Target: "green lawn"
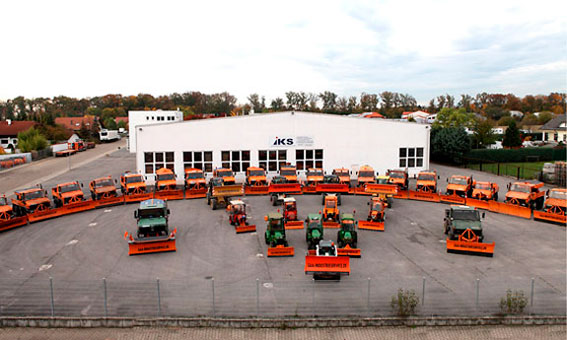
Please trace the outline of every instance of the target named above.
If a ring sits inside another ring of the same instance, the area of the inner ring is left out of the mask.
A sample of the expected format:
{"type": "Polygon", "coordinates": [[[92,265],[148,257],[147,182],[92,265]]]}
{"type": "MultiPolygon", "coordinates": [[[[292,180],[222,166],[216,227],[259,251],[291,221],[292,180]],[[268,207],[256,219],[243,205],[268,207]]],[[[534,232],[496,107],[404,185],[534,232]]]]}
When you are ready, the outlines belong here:
{"type": "Polygon", "coordinates": [[[521,163],[494,163],[472,164],[468,164],[467,168],[475,170],[480,170],[488,172],[505,176],[511,176],[516,177],[518,174],[518,167],[520,172],[520,178],[527,179],[538,179],[540,173],[542,169],[545,162],[525,162],[521,163]]]}

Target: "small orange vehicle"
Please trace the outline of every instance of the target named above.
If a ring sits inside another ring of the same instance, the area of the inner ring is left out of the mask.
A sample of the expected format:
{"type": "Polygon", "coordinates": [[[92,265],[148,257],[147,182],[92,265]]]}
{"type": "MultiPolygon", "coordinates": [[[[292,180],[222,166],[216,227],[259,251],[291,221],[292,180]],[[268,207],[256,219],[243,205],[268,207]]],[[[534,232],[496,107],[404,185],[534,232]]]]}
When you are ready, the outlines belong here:
{"type": "Polygon", "coordinates": [[[409,184],[408,174],[406,170],[388,170],[387,172],[387,176],[389,176],[389,183],[397,185],[401,190],[408,190],[409,184]]]}
{"type": "Polygon", "coordinates": [[[87,147],[84,141],[80,140],[76,140],[78,141],[68,143],[68,148],[69,150],[80,151],[78,152],[84,151],[88,148],[87,147]]]}
{"type": "Polygon", "coordinates": [[[61,207],[70,204],[79,202],[84,201],[84,195],[81,189],[82,185],[77,181],[73,181],[75,182],[70,182],[59,184],[54,188],[52,188],[52,194],[55,206],[56,207],[61,207]]]}
{"type": "Polygon", "coordinates": [[[117,197],[117,191],[115,185],[116,182],[112,180],[111,175],[106,177],[99,178],[90,182],[89,186],[92,200],[96,200],[108,198],[113,197],[117,197]]]}
{"type": "Polygon", "coordinates": [[[317,184],[323,182],[324,172],[322,169],[318,168],[309,168],[306,173],[306,185],[309,186],[314,186],[317,184]]]}
{"type": "Polygon", "coordinates": [[[362,188],[365,184],[370,183],[375,183],[375,173],[373,169],[373,168],[368,165],[365,165],[360,167],[358,172],[357,173],[357,186],[362,188]]]}
{"type": "Polygon", "coordinates": [[[28,189],[17,191],[15,192],[16,198],[12,200],[13,212],[18,216],[23,216],[32,213],[36,211],[42,211],[50,209],[51,204],[46,192],[40,186],[35,188],[28,189]]]}
{"type": "Polygon", "coordinates": [[[454,195],[462,197],[471,197],[475,183],[473,180],[472,176],[453,175],[447,180],[448,184],[446,191],[446,195],[454,195]]]}
{"type": "Polygon", "coordinates": [[[334,194],[329,194],[324,197],[323,220],[323,226],[328,228],[331,227],[339,228],[338,224],[340,216],[340,212],[338,206],[338,197],[334,194]]]}
{"type": "Polygon", "coordinates": [[[429,193],[437,193],[437,181],[439,177],[436,173],[436,171],[432,171],[426,170],[427,171],[422,171],[417,175],[416,191],[420,192],[429,193]]]}
{"type": "Polygon", "coordinates": [[[175,190],[177,185],[176,180],[176,176],[172,170],[167,168],[161,168],[156,171],[156,191],[171,190],[175,190]]]}
{"type": "Polygon", "coordinates": [[[508,184],[508,191],[504,202],[509,204],[523,206],[533,209],[541,210],[544,204],[544,200],[545,192],[539,190],[544,184],[540,182],[531,182],[525,181],[523,182],[515,182],[511,184],[508,184]]]}
{"type": "Polygon", "coordinates": [[[366,202],[370,207],[370,208],[367,219],[368,222],[383,222],[385,218],[385,208],[386,204],[385,203],[380,197],[372,197],[370,202],[366,202]]]}
{"type": "Polygon", "coordinates": [[[561,215],[565,216],[567,211],[567,189],[563,188],[555,188],[548,191],[548,196],[545,202],[545,208],[547,212],[561,215]]]}
{"type": "Polygon", "coordinates": [[[121,175],[120,180],[121,192],[125,195],[137,194],[141,194],[146,192],[146,185],[144,179],[144,177],[140,174],[126,172],[121,175]]]}
{"type": "Polygon", "coordinates": [[[267,185],[267,181],[266,174],[264,169],[259,167],[249,167],[246,171],[246,185],[249,186],[265,186],[267,185]]]}
{"type": "Polygon", "coordinates": [[[350,173],[348,169],[344,168],[336,168],[338,169],[334,169],[332,173],[333,175],[337,175],[339,178],[339,182],[342,184],[347,184],[350,188],[350,173]]]}
{"type": "Polygon", "coordinates": [[[213,178],[222,178],[224,185],[234,185],[235,183],[235,178],[232,170],[227,168],[218,168],[213,171],[213,178]]]}
{"type": "Polygon", "coordinates": [[[206,182],[203,171],[201,169],[193,168],[188,168],[186,169],[185,170],[185,189],[193,190],[206,188],[206,182]]]}
{"type": "Polygon", "coordinates": [[[295,166],[287,165],[280,167],[279,175],[286,178],[286,182],[289,183],[296,183],[298,182],[297,175],[297,171],[295,166]]]}
{"type": "Polygon", "coordinates": [[[480,182],[476,182],[476,183],[472,193],[472,198],[479,200],[493,200],[498,201],[498,194],[499,188],[498,184],[491,182],[480,182]]]}
{"type": "Polygon", "coordinates": [[[0,198],[0,222],[5,221],[12,219],[13,215],[13,210],[9,203],[8,199],[4,196],[6,195],[1,195],[0,198]]]}

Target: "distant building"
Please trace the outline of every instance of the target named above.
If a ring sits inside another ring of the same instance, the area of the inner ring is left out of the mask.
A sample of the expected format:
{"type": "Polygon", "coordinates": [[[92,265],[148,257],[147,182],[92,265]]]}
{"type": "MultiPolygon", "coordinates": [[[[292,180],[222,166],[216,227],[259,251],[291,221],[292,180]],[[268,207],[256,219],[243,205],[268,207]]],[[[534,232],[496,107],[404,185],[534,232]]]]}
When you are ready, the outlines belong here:
{"type": "Polygon", "coordinates": [[[430,113],[423,111],[416,111],[414,112],[403,112],[402,115],[401,119],[406,121],[412,118],[418,123],[425,124],[427,123],[428,116],[430,116],[430,113]]]}
{"type": "Polygon", "coordinates": [[[126,124],[126,129],[128,129],[128,125],[129,121],[128,117],[117,117],[116,116],[115,121],[117,125],[120,122],[125,122],[126,124]]]}
{"type": "Polygon", "coordinates": [[[25,131],[35,126],[38,123],[31,121],[13,121],[9,119],[5,121],[0,121],[0,146],[6,150],[16,149],[18,144],[18,139],[17,137],[18,133],[25,131]]]}
{"type": "Polygon", "coordinates": [[[566,115],[562,114],[554,118],[543,125],[540,129],[543,133],[543,140],[550,142],[560,142],[567,143],[567,134],[566,115]]]}
{"type": "Polygon", "coordinates": [[[497,126],[493,128],[492,127],[492,132],[495,134],[499,135],[503,135],[508,127],[506,126],[497,126]]]}
{"type": "Polygon", "coordinates": [[[524,115],[525,114],[520,111],[514,110],[510,110],[509,112],[511,117],[518,118],[520,119],[523,118],[524,115]]]}
{"type": "Polygon", "coordinates": [[[68,129],[72,131],[79,131],[84,123],[87,129],[91,129],[95,122],[97,118],[94,116],[84,116],[82,117],[55,117],[55,124],[61,125],[68,129]]]}

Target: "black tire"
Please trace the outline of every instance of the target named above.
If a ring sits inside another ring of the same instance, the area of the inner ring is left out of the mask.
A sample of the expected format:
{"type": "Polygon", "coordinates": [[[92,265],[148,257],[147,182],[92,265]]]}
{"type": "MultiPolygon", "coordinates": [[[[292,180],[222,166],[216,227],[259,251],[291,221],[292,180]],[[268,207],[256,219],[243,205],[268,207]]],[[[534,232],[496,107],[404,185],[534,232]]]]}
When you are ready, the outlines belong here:
{"type": "Polygon", "coordinates": [[[498,193],[495,193],[494,196],[494,201],[498,201],[498,193]]]}
{"type": "Polygon", "coordinates": [[[542,209],[544,204],[544,200],[543,197],[542,197],[537,200],[536,205],[537,210],[541,210],[542,209]]]}
{"type": "Polygon", "coordinates": [[[338,203],[337,201],[338,206],[341,206],[342,202],[341,195],[339,194],[337,195],[337,199],[338,203]]]}
{"type": "Polygon", "coordinates": [[[268,244],[269,243],[268,240],[267,233],[264,233],[264,235],[265,243],[268,244]]]}
{"type": "Polygon", "coordinates": [[[212,210],[216,210],[217,208],[217,200],[213,198],[212,201],[212,210]]]}
{"type": "Polygon", "coordinates": [[[277,197],[275,196],[273,196],[271,197],[272,201],[272,206],[276,206],[277,204],[277,197]]]}
{"type": "Polygon", "coordinates": [[[322,203],[320,204],[324,205],[325,201],[325,196],[327,195],[323,194],[321,195],[322,199],[322,203]]]}

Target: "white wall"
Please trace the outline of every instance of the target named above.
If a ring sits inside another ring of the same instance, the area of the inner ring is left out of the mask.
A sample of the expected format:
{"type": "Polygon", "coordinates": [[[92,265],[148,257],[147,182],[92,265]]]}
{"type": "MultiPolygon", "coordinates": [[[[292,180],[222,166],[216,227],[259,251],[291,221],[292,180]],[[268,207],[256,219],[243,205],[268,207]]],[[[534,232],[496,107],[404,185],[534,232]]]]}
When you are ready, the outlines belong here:
{"type": "Polygon", "coordinates": [[[129,149],[131,153],[136,152],[136,127],[142,125],[163,124],[161,123],[176,122],[183,121],[183,112],[179,111],[161,110],[154,111],[128,111],[128,121],[130,134],[129,135],[129,149]]]}
{"type": "MultiPolygon", "coordinates": [[[[183,172],[183,151],[213,151],[213,167],[221,167],[221,150],[251,150],[251,166],[258,166],[258,150],[287,149],[287,161],[295,165],[295,149],[324,149],[324,169],[328,172],[335,168],[345,167],[355,169],[362,165],[369,164],[382,175],[388,169],[399,168],[399,147],[424,147],[423,167],[408,168],[411,176],[429,167],[429,126],[395,121],[298,112],[285,112],[280,113],[186,121],[186,122],[137,127],[134,132],[137,136],[137,170],[144,173],[144,152],[170,151],[174,152],[175,162],[175,170],[181,180],[183,172]],[[275,137],[296,137],[305,136],[313,138],[313,146],[286,146],[276,147],[272,145],[275,137]]],[[[241,172],[237,179],[243,179],[245,174],[241,172]]]]}

